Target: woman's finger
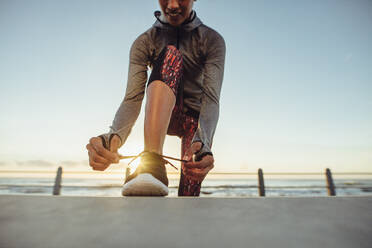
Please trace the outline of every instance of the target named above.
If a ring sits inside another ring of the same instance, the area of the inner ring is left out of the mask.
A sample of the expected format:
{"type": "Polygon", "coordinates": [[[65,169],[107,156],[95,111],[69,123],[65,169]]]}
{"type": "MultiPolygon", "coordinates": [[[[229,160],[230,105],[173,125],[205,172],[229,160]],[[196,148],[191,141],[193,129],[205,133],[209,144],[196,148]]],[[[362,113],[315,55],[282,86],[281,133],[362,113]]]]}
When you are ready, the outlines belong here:
{"type": "Polygon", "coordinates": [[[94,154],[89,155],[91,156],[93,161],[97,163],[99,163],[103,165],[110,164],[111,162],[106,159],[105,158],[101,156],[96,153],[94,154]]]}
{"type": "Polygon", "coordinates": [[[109,161],[111,162],[109,163],[115,163],[119,161],[119,158],[117,153],[110,152],[110,151],[103,147],[102,142],[100,139],[100,138],[96,139],[91,139],[90,141],[90,145],[93,147],[97,154],[109,161]]]}
{"type": "Polygon", "coordinates": [[[188,177],[194,180],[202,181],[211,169],[213,169],[214,166],[212,165],[202,169],[185,169],[185,173],[184,174],[188,177]]]}
{"type": "Polygon", "coordinates": [[[190,169],[194,168],[197,169],[201,169],[207,167],[209,164],[202,160],[203,161],[191,162],[193,161],[187,162],[185,163],[185,167],[190,169]]]}
{"type": "Polygon", "coordinates": [[[89,156],[92,160],[93,161],[97,163],[99,163],[103,165],[104,164],[110,164],[110,161],[103,157],[98,154],[97,153],[95,149],[89,144],[87,146],[88,154],[89,156]]]}
{"type": "Polygon", "coordinates": [[[193,155],[194,154],[198,152],[199,152],[202,147],[202,143],[198,141],[196,142],[194,142],[191,146],[191,150],[193,155]]]}
{"type": "Polygon", "coordinates": [[[191,176],[200,177],[205,176],[210,170],[208,166],[207,168],[201,169],[186,169],[186,174],[190,175],[191,176]]]}
{"type": "Polygon", "coordinates": [[[89,161],[89,163],[93,170],[96,170],[101,171],[105,170],[108,166],[104,164],[98,163],[94,161],[90,158],[89,161]]]}
{"type": "Polygon", "coordinates": [[[185,163],[185,167],[188,168],[197,168],[202,169],[207,167],[214,163],[214,161],[213,156],[209,155],[205,155],[201,161],[192,161],[185,163]]]}

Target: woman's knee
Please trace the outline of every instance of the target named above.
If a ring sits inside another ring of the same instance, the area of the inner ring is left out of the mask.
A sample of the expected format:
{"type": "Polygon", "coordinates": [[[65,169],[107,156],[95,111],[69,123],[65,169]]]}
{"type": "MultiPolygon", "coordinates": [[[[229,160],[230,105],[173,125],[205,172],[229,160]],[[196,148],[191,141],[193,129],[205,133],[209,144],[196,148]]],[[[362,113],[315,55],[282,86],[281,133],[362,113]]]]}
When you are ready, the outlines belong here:
{"type": "Polygon", "coordinates": [[[148,85],[147,94],[155,94],[158,96],[162,95],[161,96],[163,97],[170,96],[173,98],[175,97],[173,93],[173,90],[164,82],[160,80],[154,80],[148,85]]]}

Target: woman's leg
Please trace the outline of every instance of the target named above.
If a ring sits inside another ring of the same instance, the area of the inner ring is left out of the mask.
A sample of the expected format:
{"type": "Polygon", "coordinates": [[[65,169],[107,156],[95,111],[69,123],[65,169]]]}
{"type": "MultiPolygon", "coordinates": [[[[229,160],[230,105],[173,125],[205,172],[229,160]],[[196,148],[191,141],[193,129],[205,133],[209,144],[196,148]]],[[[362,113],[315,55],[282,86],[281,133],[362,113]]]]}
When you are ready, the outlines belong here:
{"type": "Polygon", "coordinates": [[[154,64],[152,73],[150,77],[147,92],[147,98],[145,112],[144,134],[145,144],[145,150],[162,154],[164,141],[168,128],[173,108],[175,107],[177,92],[179,87],[182,74],[182,54],[173,46],[167,46],[160,54],[158,59],[154,64]]]}
{"type": "Polygon", "coordinates": [[[155,152],[161,155],[163,150],[163,145],[168,127],[170,120],[171,114],[174,107],[176,101],[176,97],[173,92],[164,82],[158,80],[152,82],[149,86],[147,92],[147,98],[145,112],[144,132],[145,146],[145,151],[155,152]]]}
{"type": "MultiPolygon", "coordinates": [[[[184,134],[181,141],[182,145],[181,146],[181,152],[182,156],[180,157],[183,157],[185,153],[191,146],[191,142],[198,126],[198,119],[190,116],[186,116],[185,118],[184,127],[184,134]]],[[[180,183],[179,185],[178,196],[199,196],[200,194],[201,184],[202,182],[186,179],[181,169],[180,183]]],[[[182,168],[184,167],[184,163],[181,163],[182,168]]]]}

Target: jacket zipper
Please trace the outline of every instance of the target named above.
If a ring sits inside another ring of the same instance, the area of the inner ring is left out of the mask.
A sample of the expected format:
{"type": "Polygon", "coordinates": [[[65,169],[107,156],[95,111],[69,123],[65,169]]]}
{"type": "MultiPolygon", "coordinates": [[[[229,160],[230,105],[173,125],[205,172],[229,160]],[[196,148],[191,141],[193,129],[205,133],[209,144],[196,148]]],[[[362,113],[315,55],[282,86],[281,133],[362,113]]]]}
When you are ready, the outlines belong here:
{"type": "Polygon", "coordinates": [[[177,44],[176,42],[176,48],[179,49],[179,28],[177,27],[176,31],[177,29],[177,42],[176,40],[177,44]]]}

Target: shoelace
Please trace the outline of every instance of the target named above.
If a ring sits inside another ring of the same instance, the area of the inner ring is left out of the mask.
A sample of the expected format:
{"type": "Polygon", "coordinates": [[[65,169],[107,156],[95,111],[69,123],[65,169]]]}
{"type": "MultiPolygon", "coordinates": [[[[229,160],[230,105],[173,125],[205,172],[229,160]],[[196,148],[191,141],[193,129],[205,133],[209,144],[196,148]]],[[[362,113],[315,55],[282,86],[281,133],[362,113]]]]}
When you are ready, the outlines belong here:
{"type": "MultiPolygon", "coordinates": [[[[177,170],[179,169],[175,166],[169,161],[163,158],[165,158],[170,159],[182,162],[189,162],[186,160],[180,159],[155,153],[157,155],[161,157],[162,157],[163,161],[167,164],[169,164],[177,170]]],[[[137,155],[133,156],[124,156],[119,154],[119,159],[128,159],[132,158],[132,159],[128,164],[128,166],[135,160],[139,157],[146,153],[151,153],[147,151],[143,151],[137,155]]]]}

